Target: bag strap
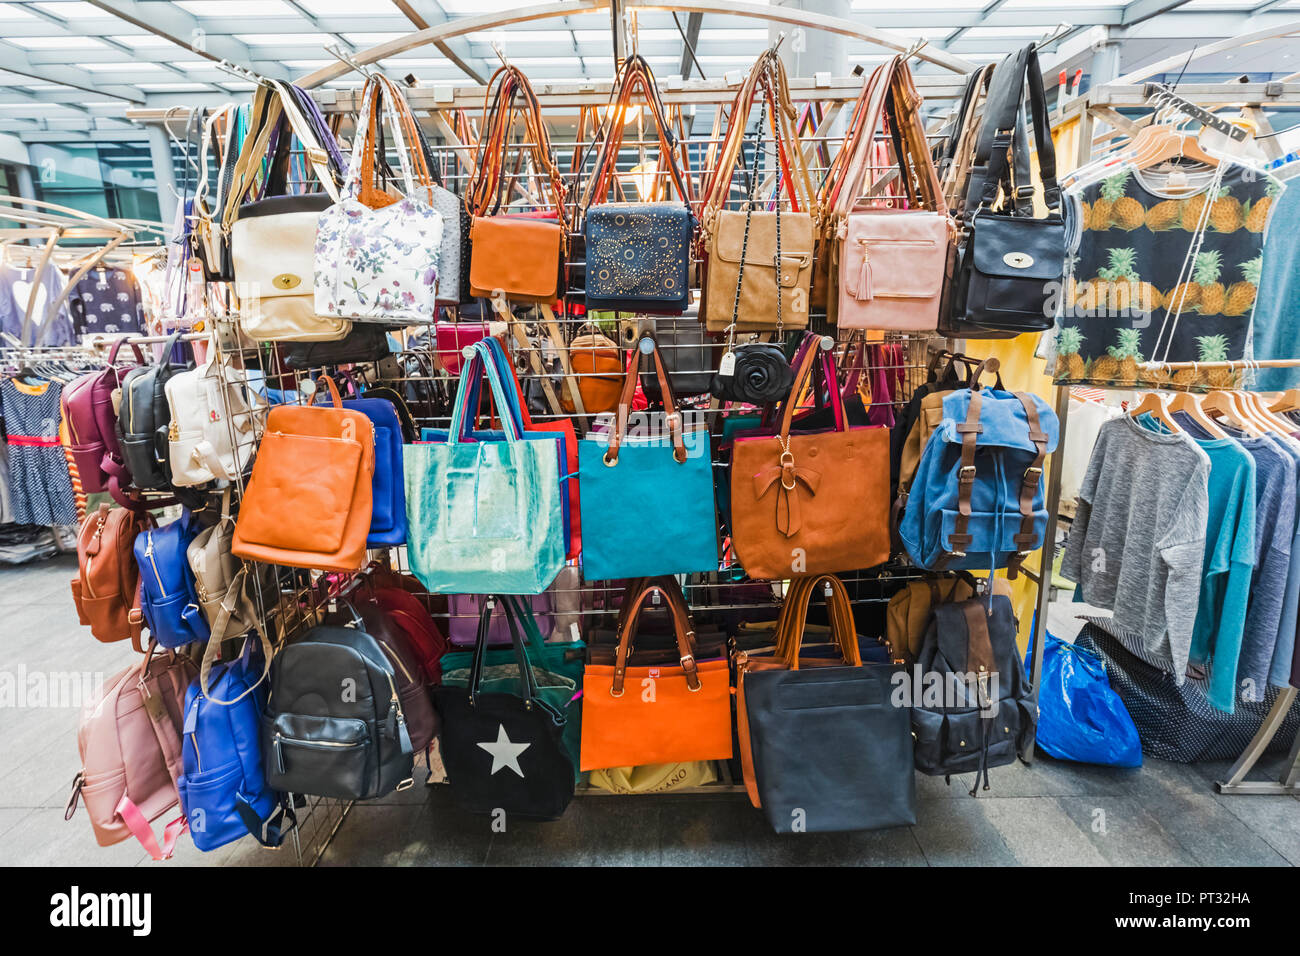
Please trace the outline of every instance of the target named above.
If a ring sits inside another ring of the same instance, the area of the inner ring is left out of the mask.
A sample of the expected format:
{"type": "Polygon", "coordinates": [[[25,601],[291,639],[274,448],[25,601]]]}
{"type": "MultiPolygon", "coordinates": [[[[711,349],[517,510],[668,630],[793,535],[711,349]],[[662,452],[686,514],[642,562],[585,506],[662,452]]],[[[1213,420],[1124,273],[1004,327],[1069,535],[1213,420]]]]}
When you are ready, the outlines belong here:
{"type": "Polygon", "coordinates": [[[624,593],[619,625],[615,667],[610,693],[615,698],[623,696],[626,671],[639,616],[648,598],[656,592],[665,599],[672,616],[680,661],[689,691],[698,691],[702,686],[695,657],[695,635],[694,626],[679,583],[671,575],[635,579],[624,593]],[[621,616],[625,609],[626,617],[621,616]]]}
{"type": "Polygon", "coordinates": [[[387,124],[393,135],[405,186],[405,196],[414,196],[417,189],[424,189],[426,203],[432,204],[432,182],[418,138],[414,133],[416,125],[408,104],[398,88],[385,77],[374,75],[365,84],[358,120],[358,135],[355,139],[344,187],[344,196],[356,199],[370,208],[383,208],[400,198],[374,187],[375,165],[379,142],[378,130],[387,124]]]}
{"type": "Polygon", "coordinates": [[[851,666],[861,666],[861,659],[850,599],[843,583],[836,575],[824,574],[796,579],[786,597],[776,627],[776,648],[774,656],[789,670],[797,670],[812,596],[819,587],[828,589],[826,600],[832,635],[839,644],[845,663],[851,666]]]}
{"type": "Polygon", "coordinates": [[[227,706],[237,703],[268,679],[274,650],[265,628],[259,625],[256,629],[261,645],[264,661],[263,671],[257,682],[232,700],[222,700],[213,695],[210,688],[210,672],[219,654],[229,622],[235,611],[239,610],[246,620],[256,620],[257,614],[246,592],[247,564],[240,569],[232,580],[221,602],[216,620],[212,624],[210,637],[206,646],[200,669],[200,686],[204,697],[214,703],[227,706]]]}
{"type": "Polygon", "coordinates": [[[1017,550],[1009,560],[1008,577],[1014,581],[1021,566],[1038,541],[1038,537],[1034,532],[1034,516],[1033,505],[1043,473],[1043,466],[1047,452],[1048,435],[1042,428],[1037,407],[1031,395],[1016,391],[1015,396],[1020,402],[1025,412],[1029,438],[1035,447],[1035,457],[1022,475],[1018,504],[1021,515],[1020,531],[1013,537],[1017,550]]]}
{"type": "Polygon", "coordinates": [[[605,466],[614,467],[618,464],[619,450],[626,434],[634,396],[639,379],[640,359],[642,352],[642,343],[649,341],[657,380],[661,391],[674,459],[679,465],[686,462],[687,454],[684,442],[682,418],[676,407],[671,381],[663,362],[660,349],[652,330],[646,328],[638,339],[637,347],[629,353],[622,390],[619,398],[617,416],[603,459],[605,466]]]}
{"type": "Polygon", "coordinates": [[[975,211],[992,208],[1001,190],[1005,198],[1019,201],[1016,207],[1017,214],[1032,214],[1031,198],[1034,190],[1028,169],[1027,143],[1015,140],[1024,86],[1028,82],[1035,145],[1044,199],[1050,215],[1060,216],[1060,188],[1056,179],[1055,155],[1037,51],[1032,44],[1004,59],[995,70],[992,78],[976,154],[975,164],[987,167],[978,184],[972,174],[971,189],[980,188],[975,211]],[[1017,159],[1015,183],[1007,161],[1007,153],[1014,148],[1017,159]],[[1019,161],[1022,156],[1026,167],[1022,172],[1019,161]]]}
{"type": "Polygon", "coordinates": [[[947,549],[937,560],[932,569],[936,571],[942,570],[952,559],[964,557],[973,537],[968,530],[972,511],[971,502],[976,473],[975,461],[978,436],[983,430],[980,418],[982,403],[982,393],[977,386],[971,388],[969,404],[966,419],[955,427],[961,438],[961,455],[958,476],[958,512],[954,520],[954,527],[948,538],[947,549]]]}

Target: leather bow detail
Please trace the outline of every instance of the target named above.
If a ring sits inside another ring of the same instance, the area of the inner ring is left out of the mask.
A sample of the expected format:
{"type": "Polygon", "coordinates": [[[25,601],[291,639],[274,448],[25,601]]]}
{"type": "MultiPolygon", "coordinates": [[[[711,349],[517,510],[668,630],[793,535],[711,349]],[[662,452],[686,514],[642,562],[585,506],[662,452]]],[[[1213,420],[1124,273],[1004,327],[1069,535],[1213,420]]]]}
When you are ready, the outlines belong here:
{"type": "Polygon", "coordinates": [[[777,490],[776,507],[776,525],[778,530],[788,538],[798,533],[801,527],[800,505],[797,487],[801,482],[811,495],[815,495],[821,482],[821,472],[810,468],[796,466],[792,456],[785,455],[778,464],[758,472],[754,477],[755,498],[761,500],[775,484],[777,490]]]}

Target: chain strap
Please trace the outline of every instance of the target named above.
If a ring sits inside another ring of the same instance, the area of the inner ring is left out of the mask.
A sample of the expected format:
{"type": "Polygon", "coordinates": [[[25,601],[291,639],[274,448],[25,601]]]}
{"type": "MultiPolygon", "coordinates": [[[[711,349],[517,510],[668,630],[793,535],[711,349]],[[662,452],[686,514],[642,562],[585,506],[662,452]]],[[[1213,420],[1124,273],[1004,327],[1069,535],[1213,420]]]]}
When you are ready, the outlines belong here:
{"type": "MultiPolygon", "coordinates": [[[[734,353],[736,327],[738,323],[738,313],[747,254],[747,248],[754,203],[756,199],[758,181],[759,161],[762,146],[763,128],[766,120],[767,102],[765,97],[761,102],[759,122],[756,132],[753,167],[750,183],[750,193],[746,208],[746,215],[735,297],[733,303],[733,317],[728,329],[728,351],[734,353]]],[[[779,210],[778,212],[778,253],[779,257],[779,210]]],[[[778,318],[779,316],[779,291],[778,293],[778,318]]],[[[778,270],[778,288],[780,278],[778,270]]]]}

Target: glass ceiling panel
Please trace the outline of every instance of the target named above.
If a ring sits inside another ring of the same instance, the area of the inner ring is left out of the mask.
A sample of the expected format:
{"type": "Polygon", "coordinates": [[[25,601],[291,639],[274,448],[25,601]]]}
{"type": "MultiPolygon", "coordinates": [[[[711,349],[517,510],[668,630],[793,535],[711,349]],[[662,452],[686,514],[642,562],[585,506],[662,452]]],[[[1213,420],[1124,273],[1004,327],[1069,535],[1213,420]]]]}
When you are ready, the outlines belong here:
{"type": "MultiPolygon", "coordinates": [[[[280,0],[178,0],[174,5],[197,17],[240,18],[266,16],[297,16],[296,10],[280,0]]],[[[351,12],[365,12],[366,5],[353,3],[351,12]]]]}

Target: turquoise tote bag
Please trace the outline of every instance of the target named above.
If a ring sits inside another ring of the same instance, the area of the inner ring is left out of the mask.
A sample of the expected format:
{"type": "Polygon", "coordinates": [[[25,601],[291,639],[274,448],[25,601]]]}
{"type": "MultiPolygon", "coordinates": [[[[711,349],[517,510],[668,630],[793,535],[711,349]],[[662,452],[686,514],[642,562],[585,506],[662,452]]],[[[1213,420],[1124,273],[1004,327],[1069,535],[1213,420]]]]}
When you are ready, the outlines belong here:
{"type": "Polygon", "coordinates": [[[430,593],[538,594],[548,587],[565,563],[565,524],[561,486],[561,436],[557,433],[524,433],[517,406],[506,399],[498,367],[481,341],[462,372],[448,432],[429,443],[408,446],[404,459],[409,532],[408,549],[412,570],[430,593]],[[500,433],[468,432],[467,395],[477,377],[485,372],[502,420],[500,433]]]}
{"type": "Polygon", "coordinates": [[[638,348],[652,353],[667,413],[666,428],[657,427],[644,434],[629,434],[629,410],[637,379],[637,353],[629,361],[617,419],[610,431],[579,441],[579,475],[583,576],[588,581],[709,571],[718,569],[717,528],[709,434],[706,427],[684,429],[681,416],[676,410],[670,384],[652,334],[645,333],[638,348]]]}

